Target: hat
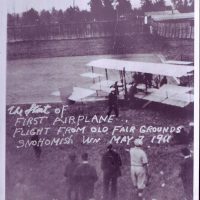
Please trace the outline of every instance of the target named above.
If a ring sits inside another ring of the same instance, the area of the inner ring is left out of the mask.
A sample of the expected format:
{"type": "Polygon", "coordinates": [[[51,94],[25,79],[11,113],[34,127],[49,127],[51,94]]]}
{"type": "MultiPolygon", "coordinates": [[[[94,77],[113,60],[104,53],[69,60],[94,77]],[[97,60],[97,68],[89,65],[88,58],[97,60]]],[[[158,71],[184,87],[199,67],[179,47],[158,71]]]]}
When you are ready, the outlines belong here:
{"type": "Polygon", "coordinates": [[[185,130],[185,127],[182,125],[180,125],[175,132],[178,133],[179,133],[183,130],[185,130]]]}
{"type": "Polygon", "coordinates": [[[115,88],[111,87],[110,90],[110,92],[114,92],[115,90],[115,88]]]}
{"type": "Polygon", "coordinates": [[[143,144],[142,140],[140,139],[135,139],[134,141],[134,145],[137,146],[142,146],[143,144]]]}
{"type": "Polygon", "coordinates": [[[190,150],[187,148],[183,148],[181,151],[181,153],[185,156],[187,156],[191,154],[190,150]]]}
{"type": "Polygon", "coordinates": [[[76,157],[75,153],[73,153],[69,154],[70,161],[71,160],[75,160],[76,158],[76,157]]]}
{"type": "Polygon", "coordinates": [[[190,126],[194,126],[194,122],[190,122],[189,125],[190,126]]]}
{"type": "Polygon", "coordinates": [[[88,153],[83,153],[82,156],[81,156],[83,161],[87,161],[88,159],[88,153]]]}
{"type": "Polygon", "coordinates": [[[107,147],[107,149],[111,150],[113,148],[112,144],[109,144],[107,147]]]}

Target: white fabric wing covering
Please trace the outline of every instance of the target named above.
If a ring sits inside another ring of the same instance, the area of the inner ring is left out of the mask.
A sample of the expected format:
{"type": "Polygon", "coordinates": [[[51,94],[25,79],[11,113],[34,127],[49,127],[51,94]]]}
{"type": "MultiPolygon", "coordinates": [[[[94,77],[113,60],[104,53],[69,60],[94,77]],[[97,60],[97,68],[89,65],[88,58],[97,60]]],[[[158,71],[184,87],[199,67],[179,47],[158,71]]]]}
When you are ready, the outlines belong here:
{"type": "Polygon", "coordinates": [[[170,85],[165,85],[156,91],[150,94],[143,97],[143,99],[150,101],[164,103],[162,104],[166,104],[179,107],[184,107],[194,101],[194,97],[193,94],[186,93],[192,90],[194,88],[189,87],[185,87],[173,85],[168,84],[170,85]]]}
{"type": "Polygon", "coordinates": [[[194,66],[176,65],[160,63],[141,62],[129,61],[113,59],[101,59],[93,61],[92,61],[87,64],[87,66],[93,67],[106,69],[117,70],[121,71],[124,70],[128,72],[134,72],[149,73],[157,75],[168,76],[177,77],[181,77],[187,75],[187,73],[191,72],[194,70],[194,66]]]}
{"type": "Polygon", "coordinates": [[[88,89],[78,87],[74,87],[73,89],[73,93],[72,94],[68,99],[74,101],[78,101],[82,99],[87,97],[96,93],[96,91],[88,89]]]}
{"type": "Polygon", "coordinates": [[[94,78],[103,77],[104,75],[90,72],[87,72],[79,75],[83,76],[81,77],[94,78]]]}

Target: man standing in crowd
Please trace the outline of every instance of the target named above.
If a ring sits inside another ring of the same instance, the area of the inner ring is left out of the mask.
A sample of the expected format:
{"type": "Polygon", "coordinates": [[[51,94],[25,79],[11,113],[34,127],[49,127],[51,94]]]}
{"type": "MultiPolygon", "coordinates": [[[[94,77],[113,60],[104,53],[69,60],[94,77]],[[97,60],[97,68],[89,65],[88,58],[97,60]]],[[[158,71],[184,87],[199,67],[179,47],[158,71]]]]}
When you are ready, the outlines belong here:
{"type": "Polygon", "coordinates": [[[86,153],[82,154],[82,162],[75,170],[74,175],[76,182],[78,185],[78,192],[79,200],[90,200],[94,199],[94,185],[97,180],[98,179],[96,170],[93,166],[89,164],[88,159],[88,155],[89,154],[86,153]]]}
{"type": "Polygon", "coordinates": [[[134,108],[136,101],[135,95],[137,92],[137,83],[134,84],[130,87],[129,94],[130,107],[133,108],[134,108]]]}
{"type": "Polygon", "coordinates": [[[131,176],[134,187],[136,188],[138,192],[138,196],[141,197],[142,195],[143,189],[146,187],[148,175],[148,167],[147,169],[148,161],[147,156],[145,152],[141,147],[143,144],[142,140],[140,139],[135,139],[134,142],[135,147],[131,148],[130,151],[131,172],[131,176]]]}
{"type": "Polygon", "coordinates": [[[69,162],[67,166],[66,166],[64,175],[67,179],[68,185],[68,190],[67,195],[69,200],[73,199],[72,198],[72,196],[74,196],[74,200],[78,200],[78,195],[77,184],[74,177],[74,172],[77,167],[79,164],[76,160],[76,155],[74,154],[70,154],[69,156],[70,164],[69,162]]]}
{"type": "Polygon", "coordinates": [[[109,117],[112,111],[113,110],[114,110],[116,118],[117,116],[118,118],[119,113],[118,106],[118,102],[117,95],[115,91],[115,88],[112,88],[110,93],[108,97],[108,102],[109,110],[107,114],[109,117]]]}
{"type": "Polygon", "coordinates": [[[174,144],[181,145],[186,145],[184,144],[188,145],[190,141],[188,132],[186,131],[184,126],[183,125],[180,129],[180,131],[174,132],[173,135],[172,141],[174,144]]]}
{"type": "Polygon", "coordinates": [[[146,92],[147,90],[147,89],[152,87],[152,83],[153,75],[149,73],[144,73],[144,81],[146,88],[146,92]]]}
{"type": "Polygon", "coordinates": [[[122,165],[121,159],[119,154],[112,149],[113,148],[111,144],[107,146],[107,152],[103,154],[101,164],[101,168],[103,171],[103,192],[104,200],[112,200],[116,199],[117,195],[117,180],[121,175],[121,170],[120,168],[122,165]]]}
{"type": "Polygon", "coordinates": [[[192,200],[193,198],[193,159],[189,149],[187,148],[183,148],[181,152],[183,155],[183,162],[181,164],[180,179],[181,177],[185,193],[186,199],[187,200],[192,200]]]}
{"type": "Polygon", "coordinates": [[[117,95],[119,95],[119,87],[123,87],[123,84],[119,85],[118,86],[118,81],[117,81],[111,86],[110,87],[110,88],[114,88],[116,96],[117,95]]]}
{"type": "Polygon", "coordinates": [[[160,83],[160,87],[161,87],[166,84],[167,84],[167,78],[168,77],[164,76],[160,83]]]}

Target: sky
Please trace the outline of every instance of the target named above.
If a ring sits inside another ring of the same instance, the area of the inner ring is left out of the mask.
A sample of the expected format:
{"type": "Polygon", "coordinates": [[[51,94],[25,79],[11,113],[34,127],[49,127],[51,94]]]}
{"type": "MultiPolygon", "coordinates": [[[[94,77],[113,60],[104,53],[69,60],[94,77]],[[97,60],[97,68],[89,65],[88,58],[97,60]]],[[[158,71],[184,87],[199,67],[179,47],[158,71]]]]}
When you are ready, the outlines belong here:
{"type": "MultiPolygon", "coordinates": [[[[9,13],[21,13],[30,9],[30,8],[34,8],[35,10],[40,11],[44,9],[47,10],[51,10],[53,6],[54,7],[57,9],[61,9],[65,10],[68,7],[73,5],[73,1],[76,7],[77,5],[81,10],[85,10],[85,9],[89,10],[89,8],[90,8],[88,4],[90,0],[7,0],[7,9],[9,13]]],[[[140,7],[140,1],[142,0],[130,0],[134,8],[135,7],[140,7]]],[[[166,4],[167,3],[171,2],[171,0],[166,0],[166,4]]]]}

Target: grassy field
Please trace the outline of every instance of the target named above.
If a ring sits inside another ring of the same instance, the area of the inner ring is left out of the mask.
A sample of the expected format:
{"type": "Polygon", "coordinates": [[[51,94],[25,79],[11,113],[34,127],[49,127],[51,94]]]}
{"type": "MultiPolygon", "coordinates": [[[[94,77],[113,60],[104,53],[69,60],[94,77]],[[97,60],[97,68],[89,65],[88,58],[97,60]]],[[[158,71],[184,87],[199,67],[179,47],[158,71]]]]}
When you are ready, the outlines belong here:
{"type": "MultiPolygon", "coordinates": [[[[42,147],[41,159],[38,161],[35,157],[33,148],[23,148],[17,149],[16,144],[20,137],[13,138],[14,126],[17,116],[7,114],[6,129],[6,190],[7,200],[67,200],[67,186],[64,174],[64,170],[68,160],[68,154],[71,152],[76,152],[80,162],[80,154],[85,151],[89,153],[90,159],[90,163],[96,167],[99,179],[95,185],[95,199],[100,200],[102,196],[102,172],[100,168],[100,164],[101,156],[105,150],[106,145],[110,138],[110,132],[115,125],[126,125],[128,120],[128,125],[135,125],[137,128],[143,125],[150,126],[174,126],[185,125],[188,129],[188,123],[193,120],[193,114],[188,111],[160,105],[152,104],[146,109],[131,109],[126,105],[120,105],[120,115],[119,119],[115,119],[111,124],[105,123],[98,124],[101,127],[108,126],[109,132],[107,135],[101,134],[97,135],[101,138],[101,142],[97,144],[82,144],[79,134],[75,135],[75,141],[73,145],[46,146],[42,147]]],[[[113,57],[111,56],[84,56],[82,57],[67,57],[9,61],[7,68],[7,110],[12,104],[20,105],[23,109],[29,107],[31,102],[42,103],[50,103],[51,108],[48,120],[43,126],[52,126],[52,121],[55,116],[52,108],[60,107],[64,104],[63,99],[51,95],[52,92],[59,90],[65,91],[64,97],[70,95],[73,85],[89,85],[92,81],[80,78],[79,74],[86,71],[85,64],[91,60],[103,57],[113,57]]],[[[181,180],[179,176],[181,157],[179,156],[180,150],[184,146],[174,146],[170,144],[161,144],[151,143],[150,140],[154,134],[147,134],[145,137],[144,148],[149,156],[149,169],[151,176],[151,182],[144,192],[144,198],[147,200],[184,200],[184,195],[183,188],[181,180]],[[164,187],[160,186],[165,183],[164,187]]],[[[120,153],[123,162],[122,175],[119,179],[118,188],[118,200],[136,200],[134,193],[130,175],[129,155],[123,150],[132,146],[132,142],[131,145],[121,144],[114,144],[115,149],[120,153]]],[[[101,116],[106,116],[107,104],[103,102],[99,104],[71,105],[66,116],[82,114],[90,118],[94,115],[101,116]]],[[[148,55],[137,54],[135,55],[126,55],[124,59],[130,60],[132,59],[136,60],[160,62],[158,56],[147,54],[148,55]]],[[[52,127],[49,137],[55,137],[56,127],[52,127]]],[[[89,130],[85,135],[90,136],[93,135],[89,130]]],[[[135,131],[135,138],[139,135],[139,131],[135,131]]],[[[92,124],[88,123],[86,128],[90,128],[92,124]]]]}
{"type": "MultiPolygon", "coordinates": [[[[61,92],[65,98],[72,93],[73,86],[87,87],[92,84],[92,80],[85,78],[81,77],[80,74],[91,70],[90,68],[86,68],[86,64],[91,61],[96,59],[103,58],[113,58],[113,57],[126,59],[127,60],[143,61],[150,62],[161,62],[158,56],[151,54],[127,54],[129,55],[116,56],[112,55],[92,56],[63,57],[49,58],[31,59],[27,59],[8,61],[7,66],[7,104],[27,103],[36,102],[40,103],[55,102],[60,102],[64,100],[50,94],[56,91],[61,91],[61,92]]],[[[109,78],[113,75],[119,79],[118,73],[114,71],[109,71],[109,78]]],[[[105,75],[104,70],[99,72],[101,72],[105,75]]]]}
{"type": "MultiPolygon", "coordinates": [[[[97,200],[101,199],[102,193],[102,172],[100,168],[100,164],[101,156],[105,150],[106,145],[110,139],[111,135],[98,134],[97,136],[103,139],[97,144],[82,144],[80,138],[79,134],[74,135],[74,145],[64,145],[48,147],[42,147],[41,161],[36,160],[32,147],[17,149],[16,145],[20,137],[13,138],[12,135],[14,131],[14,124],[16,120],[16,116],[7,115],[7,119],[7,200],[19,199],[22,200],[48,200],[50,199],[67,200],[67,186],[64,174],[64,170],[68,160],[68,154],[71,152],[76,152],[80,162],[80,155],[85,151],[89,153],[90,161],[96,168],[98,173],[99,179],[95,186],[95,196],[97,200]]],[[[180,200],[184,199],[183,189],[181,180],[179,176],[181,157],[179,156],[180,150],[184,146],[172,146],[169,144],[161,144],[151,143],[150,140],[154,134],[146,134],[144,148],[149,156],[149,169],[151,176],[151,183],[145,191],[144,196],[146,200],[150,200],[154,199],[161,200],[180,200]],[[164,174],[159,174],[162,170],[164,174]],[[160,186],[165,183],[164,187],[160,186]]],[[[110,131],[114,125],[126,125],[125,118],[131,125],[135,124],[137,128],[143,125],[150,126],[176,126],[183,125],[187,126],[192,117],[189,113],[178,110],[174,113],[174,109],[160,108],[154,105],[144,110],[139,109],[135,110],[131,110],[127,107],[120,107],[120,115],[119,119],[115,120],[111,124],[103,123],[98,127],[108,126],[110,131]]],[[[122,176],[119,180],[119,200],[125,199],[130,200],[135,199],[134,197],[130,175],[129,155],[125,153],[124,148],[128,148],[133,145],[132,141],[130,146],[125,144],[114,144],[115,149],[120,153],[123,161],[122,176]]],[[[74,115],[83,114],[90,117],[95,114],[98,116],[101,115],[105,116],[107,108],[106,103],[100,106],[92,105],[87,105],[79,107],[75,105],[70,107],[70,112],[74,115]]],[[[55,128],[52,128],[49,138],[55,136],[55,128]]],[[[51,126],[52,122],[50,117],[45,126],[51,126]]],[[[91,136],[92,132],[88,132],[84,135],[91,136]]],[[[56,104],[55,107],[61,107],[61,104],[56,104]]],[[[140,135],[137,130],[134,136],[140,135]]],[[[87,128],[93,125],[88,123],[87,128]]],[[[26,139],[31,137],[27,135],[26,139]]],[[[24,105],[26,108],[28,105],[24,105]]]]}

